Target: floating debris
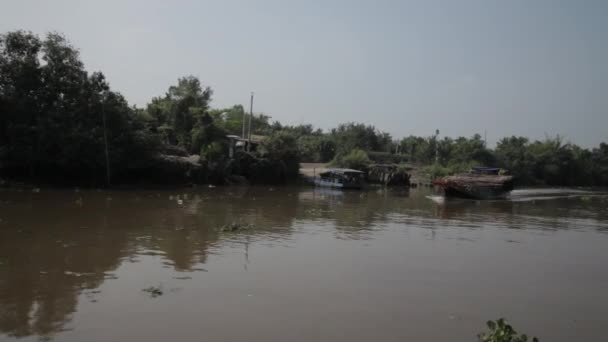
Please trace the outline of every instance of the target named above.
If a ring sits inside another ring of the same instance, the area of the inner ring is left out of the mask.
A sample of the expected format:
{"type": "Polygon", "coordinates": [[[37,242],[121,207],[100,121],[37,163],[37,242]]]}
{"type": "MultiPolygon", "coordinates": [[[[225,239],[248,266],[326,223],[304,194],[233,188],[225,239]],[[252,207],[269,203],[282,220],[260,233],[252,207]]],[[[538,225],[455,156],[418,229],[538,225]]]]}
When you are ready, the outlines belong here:
{"type": "Polygon", "coordinates": [[[104,275],[104,280],[113,280],[120,279],[115,274],[107,273],[105,274],[104,275]]]}
{"type": "Polygon", "coordinates": [[[96,290],[86,291],[87,290],[83,291],[83,292],[87,299],[88,298],[91,303],[95,303],[99,301],[98,300],[96,297],[97,293],[98,294],[102,292],[100,290],[96,290]]]}
{"type": "Polygon", "coordinates": [[[307,214],[312,215],[321,215],[323,214],[323,210],[322,209],[318,209],[312,208],[314,209],[310,209],[306,211],[307,214]]]}
{"type": "Polygon", "coordinates": [[[232,222],[234,223],[224,225],[219,228],[219,231],[224,232],[236,232],[241,231],[254,229],[254,226],[251,224],[244,224],[236,223],[232,222]]]}
{"type": "Polygon", "coordinates": [[[178,205],[183,205],[183,200],[182,199],[178,199],[177,202],[178,205]]]}
{"type": "Polygon", "coordinates": [[[142,290],[142,291],[147,293],[151,296],[149,297],[155,298],[164,294],[160,286],[158,287],[151,286],[149,287],[142,290]]]}
{"type": "Polygon", "coordinates": [[[34,193],[38,193],[42,190],[39,188],[33,188],[32,191],[34,193]]]}
{"type": "Polygon", "coordinates": [[[173,277],[173,279],[182,280],[189,280],[193,278],[189,276],[183,276],[181,277],[173,277]]]}
{"type": "Polygon", "coordinates": [[[91,276],[96,274],[94,273],[83,273],[77,272],[65,271],[64,273],[65,275],[69,275],[78,277],[85,276],[91,276]]]}

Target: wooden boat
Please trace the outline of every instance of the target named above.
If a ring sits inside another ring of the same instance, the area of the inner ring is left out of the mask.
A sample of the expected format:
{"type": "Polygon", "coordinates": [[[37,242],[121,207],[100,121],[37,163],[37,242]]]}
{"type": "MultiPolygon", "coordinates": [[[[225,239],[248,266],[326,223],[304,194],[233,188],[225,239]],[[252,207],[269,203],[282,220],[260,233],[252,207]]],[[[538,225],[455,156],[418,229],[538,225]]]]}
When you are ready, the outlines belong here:
{"type": "Polygon", "coordinates": [[[315,177],[313,181],[315,185],[325,187],[329,187],[347,189],[361,189],[363,186],[365,173],[361,171],[357,170],[349,169],[329,169],[319,174],[319,177],[315,177]]]}
{"type": "Polygon", "coordinates": [[[513,177],[505,170],[499,168],[475,167],[468,173],[464,173],[451,176],[443,177],[436,179],[433,184],[443,189],[446,197],[455,197],[475,199],[498,199],[505,198],[513,188],[513,177]]]}

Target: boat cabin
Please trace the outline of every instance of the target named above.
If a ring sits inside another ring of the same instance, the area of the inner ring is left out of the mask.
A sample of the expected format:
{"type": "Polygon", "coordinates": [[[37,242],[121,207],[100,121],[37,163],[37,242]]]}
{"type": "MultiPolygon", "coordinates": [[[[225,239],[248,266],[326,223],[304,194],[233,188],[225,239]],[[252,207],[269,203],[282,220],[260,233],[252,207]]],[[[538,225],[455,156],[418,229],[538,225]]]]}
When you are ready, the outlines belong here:
{"type": "Polygon", "coordinates": [[[315,184],[320,186],[341,188],[360,189],[363,185],[365,172],[351,169],[330,169],[321,173],[320,173],[318,178],[315,178],[315,184]]]}
{"type": "Polygon", "coordinates": [[[474,174],[483,175],[507,175],[508,171],[504,169],[500,168],[490,167],[482,167],[478,166],[476,167],[472,167],[470,173],[474,174]]]}

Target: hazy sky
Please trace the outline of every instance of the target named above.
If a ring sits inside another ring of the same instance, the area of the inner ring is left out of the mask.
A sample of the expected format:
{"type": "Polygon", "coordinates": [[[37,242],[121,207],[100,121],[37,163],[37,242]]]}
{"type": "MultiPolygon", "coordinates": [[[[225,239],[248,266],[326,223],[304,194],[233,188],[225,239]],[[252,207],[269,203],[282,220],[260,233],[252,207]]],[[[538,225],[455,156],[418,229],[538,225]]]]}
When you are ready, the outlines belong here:
{"type": "Polygon", "coordinates": [[[246,1],[168,1],[0,0],[0,31],[23,29],[42,34],[50,30],[62,32],[78,48],[89,71],[102,70],[113,88],[123,93],[130,102],[142,107],[154,96],[162,95],[178,77],[193,74],[215,90],[212,106],[248,105],[250,91],[256,91],[254,111],[263,112],[284,123],[313,123],[316,127],[329,128],[345,121],[366,122],[399,137],[411,134],[431,135],[437,127],[443,135],[456,136],[487,132],[490,143],[505,135],[523,135],[535,138],[559,134],[576,143],[589,146],[608,140],[608,1],[509,0],[381,1],[246,1]]]}

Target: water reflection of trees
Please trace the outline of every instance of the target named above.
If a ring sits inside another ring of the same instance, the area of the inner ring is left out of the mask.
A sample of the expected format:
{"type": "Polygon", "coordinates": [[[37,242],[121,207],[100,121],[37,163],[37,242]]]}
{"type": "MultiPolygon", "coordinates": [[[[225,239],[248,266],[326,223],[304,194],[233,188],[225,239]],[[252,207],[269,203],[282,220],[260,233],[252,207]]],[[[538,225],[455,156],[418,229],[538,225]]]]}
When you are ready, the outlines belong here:
{"type": "Polygon", "coordinates": [[[298,214],[297,218],[303,220],[320,220],[333,222],[336,236],[343,239],[368,239],[373,236],[373,232],[382,228],[381,223],[387,222],[392,215],[404,214],[411,210],[429,205],[416,196],[412,197],[408,190],[391,190],[387,191],[381,190],[361,192],[357,191],[346,191],[322,189],[317,189],[302,190],[299,194],[298,214]]]}
{"type": "Polygon", "coordinates": [[[129,253],[127,232],[119,229],[113,229],[114,219],[104,211],[80,206],[72,195],[60,194],[61,200],[45,198],[41,196],[31,201],[24,195],[12,197],[15,204],[5,203],[0,208],[2,219],[0,227],[0,259],[4,263],[0,268],[0,330],[12,336],[19,337],[31,335],[50,336],[64,329],[71,316],[76,309],[78,295],[82,292],[98,287],[110,271],[118,267],[122,258],[129,253]]]}
{"type": "Polygon", "coordinates": [[[281,242],[292,238],[296,221],[311,229],[321,225],[341,239],[369,239],[388,224],[404,227],[413,226],[433,229],[447,225],[478,227],[495,224],[519,229],[528,224],[555,228],[564,225],[563,218],[590,220],[602,220],[604,199],[540,201],[534,203],[490,202],[478,203],[474,201],[435,203],[428,198],[428,191],[337,191],[307,188],[281,188],[255,187],[194,190],[178,192],[128,192],[107,194],[103,192],[0,193],[0,331],[15,337],[34,335],[51,336],[67,328],[81,296],[100,286],[125,261],[135,261],[144,255],[154,255],[176,271],[183,272],[195,271],[208,261],[209,254],[226,246],[242,245],[244,249],[252,241],[281,242]],[[222,232],[220,228],[231,223],[252,225],[254,229],[241,232],[222,232]],[[534,222],[534,217],[542,217],[543,223],[534,222]]]}
{"type": "Polygon", "coordinates": [[[0,313],[0,331],[18,337],[31,335],[50,336],[65,329],[76,309],[80,295],[100,286],[124,260],[134,260],[143,255],[157,255],[177,271],[191,271],[207,261],[209,251],[221,243],[244,243],[259,240],[283,240],[291,238],[293,219],[311,217],[308,210],[318,206],[335,209],[336,228],[345,232],[363,231],[369,229],[376,212],[384,213],[383,204],[376,195],[362,196],[358,193],[348,194],[341,206],[331,201],[321,201],[317,204],[304,202],[303,209],[299,204],[299,189],[285,188],[233,188],[196,190],[176,193],[161,192],[115,193],[93,192],[1,193],[6,200],[0,208],[0,313]],[[220,228],[231,223],[251,225],[255,228],[242,234],[221,233],[220,228]],[[356,206],[365,210],[353,210],[356,206]]]}
{"type": "Polygon", "coordinates": [[[241,234],[225,234],[220,232],[220,227],[234,222],[253,225],[255,229],[247,232],[247,240],[275,235],[285,238],[289,236],[297,205],[296,193],[278,195],[273,189],[263,188],[241,189],[236,188],[175,193],[160,192],[118,193],[108,194],[101,192],[6,193],[1,193],[0,219],[0,331],[14,337],[35,335],[50,337],[66,328],[77,308],[79,296],[99,287],[124,260],[135,260],[142,255],[158,255],[177,271],[192,271],[207,260],[209,251],[222,239],[244,238],[241,234]]]}
{"type": "Polygon", "coordinates": [[[148,239],[143,239],[139,248],[152,252],[160,252],[171,266],[180,271],[190,271],[198,264],[206,262],[209,250],[214,248],[221,242],[231,241],[241,243],[246,241],[245,237],[267,239],[277,235],[283,239],[288,238],[291,233],[291,227],[297,205],[297,194],[283,193],[279,195],[271,188],[232,188],[228,189],[216,189],[200,192],[194,191],[170,196],[171,205],[166,210],[157,210],[147,216],[151,223],[146,225],[148,239]],[[222,228],[233,223],[254,228],[237,234],[222,232],[222,228]]]}

